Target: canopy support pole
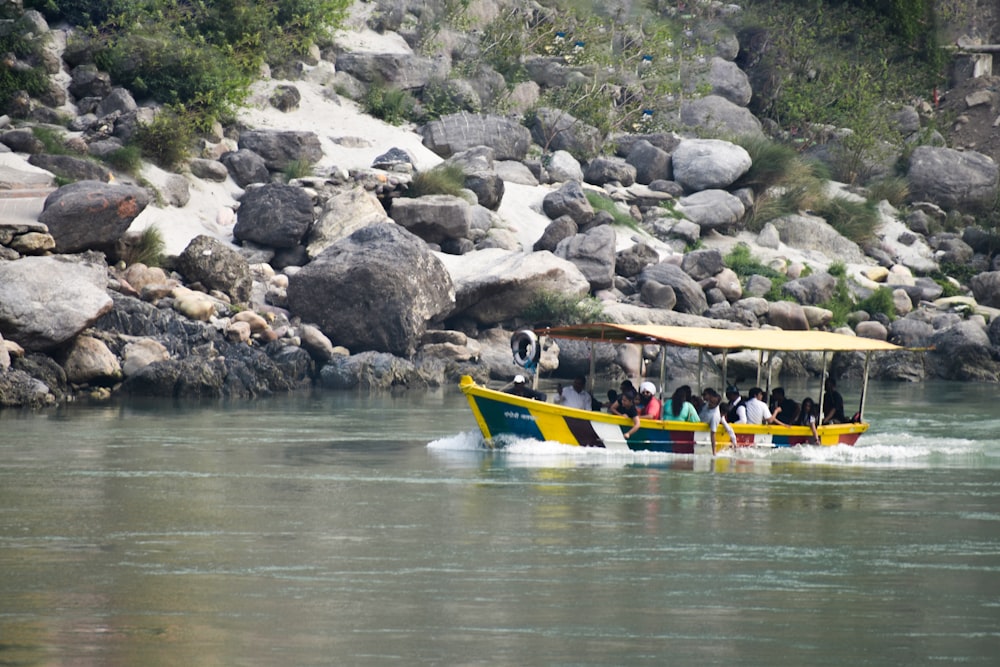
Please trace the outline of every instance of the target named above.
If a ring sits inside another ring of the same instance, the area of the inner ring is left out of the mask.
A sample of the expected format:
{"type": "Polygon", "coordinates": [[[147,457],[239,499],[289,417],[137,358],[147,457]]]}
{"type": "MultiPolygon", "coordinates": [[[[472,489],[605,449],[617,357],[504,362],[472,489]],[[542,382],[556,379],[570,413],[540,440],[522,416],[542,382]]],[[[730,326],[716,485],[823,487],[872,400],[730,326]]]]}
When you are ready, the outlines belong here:
{"type": "Polygon", "coordinates": [[[858,415],[858,422],[864,422],[864,413],[867,393],[867,389],[869,378],[871,351],[866,351],[863,375],[863,382],[859,408],[858,415]]]}
{"type": "Polygon", "coordinates": [[[658,392],[661,396],[665,390],[666,370],[666,347],[661,343],[659,353],[660,362],[659,373],[659,383],[658,392]]]}
{"type": "Polygon", "coordinates": [[[588,391],[593,395],[595,380],[595,372],[596,366],[594,342],[591,340],[589,347],[589,360],[588,391]]]}
{"type": "Polygon", "coordinates": [[[727,360],[728,350],[723,350],[722,355],[722,378],[723,396],[724,394],[725,388],[728,384],[727,360]]]}
{"type": "Polygon", "coordinates": [[[697,375],[698,385],[698,391],[700,392],[704,389],[703,378],[704,348],[699,348],[698,353],[698,371],[697,375]]]}
{"type": "Polygon", "coordinates": [[[764,354],[764,350],[758,350],[757,370],[755,386],[761,386],[762,369],[764,354]]]}
{"type": "Polygon", "coordinates": [[[818,423],[822,425],[824,423],[825,411],[824,405],[826,380],[827,376],[827,368],[828,350],[823,351],[822,363],[821,384],[819,406],[819,416],[818,423]]]}
{"type": "Polygon", "coordinates": [[[532,389],[537,391],[540,372],[541,358],[542,351],[544,350],[546,337],[541,335],[538,340],[539,348],[539,362],[532,375],[532,389]]]}
{"type": "Polygon", "coordinates": [[[765,389],[766,395],[769,401],[770,399],[771,388],[772,382],[772,369],[773,357],[774,351],[768,351],[766,366],[767,364],[767,373],[765,389]]]}

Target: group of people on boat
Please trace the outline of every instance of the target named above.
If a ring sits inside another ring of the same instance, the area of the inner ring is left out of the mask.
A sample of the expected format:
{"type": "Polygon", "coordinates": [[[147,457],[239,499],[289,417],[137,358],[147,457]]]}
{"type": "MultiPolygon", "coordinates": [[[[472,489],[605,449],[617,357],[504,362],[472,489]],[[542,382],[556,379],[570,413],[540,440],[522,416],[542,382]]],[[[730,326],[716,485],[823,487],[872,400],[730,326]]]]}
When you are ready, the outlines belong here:
{"type": "MultiPolygon", "coordinates": [[[[611,413],[632,419],[633,425],[625,435],[630,438],[639,428],[640,418],[672,421],[703,422],[709,425],[714,447],[714,432],[720,424],[724,426],[734,444],[736,439],[730,424],[771,424],[808,426],[818,442],[818,433],[816,428],[819,424],[842,423],[849,421],[844,412],[844,402],[832,377],[826,380],[824,390],[824,414],[820,417],[818,404],[810,397],[805,397],[800,404],[787,396],[784,389],[779,387],[772,390],[769,398],[761,387],[752,387],[745,397],[735,385],[726,386],[724,402],[719,393],[712,388],[705,388],[700,394],[694,394],[689,384],[677,387],[669,399],[661,402],[654,382],[642,381],[637,389],[630,380],[624,380],[617,391],[608,391],[608,401],[603,403],[595,399],[586,387],[586,376],[579,375],[567,386],[558,385],[553,400],[557,404],[583,410],[606,410],[611,413]]],[[[507,392],[545,402],[547,395],[529,387],[523,375],[517,375],[507,392]]]]}

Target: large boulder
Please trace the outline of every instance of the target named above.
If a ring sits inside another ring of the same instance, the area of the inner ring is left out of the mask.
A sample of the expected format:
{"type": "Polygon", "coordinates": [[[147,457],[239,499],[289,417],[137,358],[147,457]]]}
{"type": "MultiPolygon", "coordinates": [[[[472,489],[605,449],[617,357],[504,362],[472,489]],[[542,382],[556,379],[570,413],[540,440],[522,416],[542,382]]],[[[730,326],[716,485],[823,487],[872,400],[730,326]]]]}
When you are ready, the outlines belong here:
{"type": "Polygon", "coordinates": [[[267,168],[271,171],[282,171],[294,162],[314,164],[322,158],[323,152],[318,136],[313,132],[301,131],[249,130],[241,133],[238,142],[238,148],[252,151],[263,158],[267,168]]]}
{"type": "Polygon", "coordinates": [[[575,264],[587,278],[593,291],[610,288],[613,284],[615,269],[615,259],[616,233],[610,225],[600,225],[584,233],[565,239],[558,244],[554,254],[575,264]]]}
{"type": "Polygon", "coordinates": [[[746,213],[746,209],[742,201],[734,195],[724,190],[718,189],[706,189],[681,198],[677,202],[677,210],[682,213],[687,219],[696,224],[702,231],[730,227],[740,221],[746,213]]]}
{"type": "Polygon", "coordinates": [[[975,151],[959,151],[949,148],[929,146],[919,146],[913,150],[909,164],[908,177],[911,200],[916,201],[929,201],[943,207],[961,209],[991,203],[997,197],[999,172],[997,163],[991,158],[975,151]]]}
{"type": "Polygon", "coordinates": [[[680,142],[672,154],[672,160],[674,180],[682,185],[687,191],[692,192],[713,189],[725,189],[746,173],[753,163],[748,152],[740,146],[726,141],[711,139],[687,139],[680,142]]]}
{"type": "Polygon", "coordinates": [[[672,176],[672,155],[644,138],[632,143],[626,157],[626,162],[634,166],[636,171],[635,176],[635,182],[647,185],[657,180],[670,180],[672,176]]]}
{"type": "Polygon", "coordinates": [[[488,146],[493,149],[495,160],[520,160],[525,157],[531,142],[531,135],[527,128],[512,119],[493,115],[461,112],[442,117],[423,126],[420,130],[425,146],[438,155],[446,158],[463,151],[479,146],[488,146]]]}
{"type": "Polygon", "coordinates": [[[254,183],[267,183],[271,177],[263,157],[248,149],[238,149],[240,150],[227,152],[220,157],[220,162],[224,165],[235,182],[242,188],[254,183]]]}
{"type": "Polygon", "coordinates": [[[557,109],[543,107],[537,109],[530,130],[532,139],[547,151],[564,150],[581,159],[596,155],[604,138],[598,129],[583,122],[567,112],[557,109]]]}
{"type": "Polygon", "coordinates": [[[299,245],[313,221],[314,216],[311,197],[303,188],[281,184],[268,184],[248,189],[241,199],[233,234],[237,240],[248,241],[274,248],[291,248],[299,245]]]}
{"type": "Polygon", "coordinates": [[[399,225],[429,243],[440,244],[446,240],[468,238],[473,222],[473,207],[465,200],[458,196],[441,194],[424,196],[417,198],[399,198],[394,201],[391,211],[391,217],[399,225]]]}
{"type": "Polygon", "coordinates": [[[681,121],[684,125],[730,136],[753,135],[762,135],[761,123],[747,108],[740,106],[725,98],[718,95],[709,95],[684,102],[681,111],[681,121]]]}
{"type": "Polygon", "coordinates": [[[79,256],[26,257],[15,261],[0,262],[0,334],[17,343],[27,350],[49,350],[70,340],[112,308],[112,300],[106,291],[107,269],[102,256],[91,253],[79,256]]]}
{"type": "Polygon", "coordinates": [[[824,220],[814,216],[799,214],[791,214],[771,221],[778,232],[780,240],[787,245],[800,250],[813,250],[847,263],[864,263],[864,255],[859,246],[842,235],[824,220]]]}
{"type": "Polygon", "coordinates": [[[178,270],[191,282],[200,282],[206,289],[224,291],[234,302],[245,303],[250,299],[253,281],[248,262],[241,254],[227,244],[207,235],[200,235],[192,239],[178,258],[178,270]]]}
{"type": "Polygon", "coordinates": [[[989,307],[1000,308],[1000,271],[991,271],[978,274],[971,279],[970,284],[975,298],[978,303],[989,307]]]}
{"type": "Polygon", "coordinates": [[[950,327],[935,332],[930,341],[936,350],[928,354],[927,362],[933,375],[945,379],[964,381],[997,382],[1000,378],[1000,364],[993,353],[989,337],[985,328],[973,319],[959,321],[950,327]]]}
{"type": "Polygon", "coordinates": [[[679,312],[697,315],[703,314],[708,308],[708,304],[704,292],[699,284],[682,269],[674,264],[665,261],[645,267],[639,276],[638,283],[641,291],[643,283],[648,280],[653,280],[662,285],[672,287],[676,297],[676,304],[674,308],[679,312]]]}
{"type": "Polygon", "coordinates": [[[455,284],[455,308],[452,316],[465,316],[482,325],[498,324],[521,316],[534,299],[541,294],[554,293],[582,298],[590,291],[590,282],[575,265],[546,251],[529,253],[515,252],[498,249],[486,249],[460,256],[441,256],[455,284]]]}
{"type": "Polygon", "coordinates": [[[56,244],[55,251],[60,254],[73,253],[89,250],[109,250],[122,237],[137,216],[145,209],[149,202],[149,196],[145,189],[134,186],[104,183],[99,181],[88,180],[74,183],[62,187],[47,196],[38,220],[47,226],[56,244]]]}
{"type": "Polygon", "coordinates": [[[595,212],[585,194],[581,185],[577,180],[566,181],[558,190],[547,193],[544,197],[542,203],[543,212],[551,219],[557,219],[562,216],[568,216],[579,225],[585,225],[593,219],[595,212]]]}
{"type": "Polygon", "coordinates": [[[333,244],[311,262],[290,277],[287,292],[289,310],[304,321],[317,325],[334,343],[351,349],[387,352],[410,358],[429,323],[440,320],[454,308],[455,296],[452,280],[441,261],[430,251],[425,243],[399,225],[387,223],[368,226],[333,244]]]}
{"type": "Polygon", "coordinates": [[[310,258],[316,257],[332,244],[359,229],[374,224],[380,224],[389,221],[385,209],[373,193],[361,187],[357,187],[350,190],[338,192],[326,200],[318,220],[309,230],[306,239],[306,248],[310,258]]]}

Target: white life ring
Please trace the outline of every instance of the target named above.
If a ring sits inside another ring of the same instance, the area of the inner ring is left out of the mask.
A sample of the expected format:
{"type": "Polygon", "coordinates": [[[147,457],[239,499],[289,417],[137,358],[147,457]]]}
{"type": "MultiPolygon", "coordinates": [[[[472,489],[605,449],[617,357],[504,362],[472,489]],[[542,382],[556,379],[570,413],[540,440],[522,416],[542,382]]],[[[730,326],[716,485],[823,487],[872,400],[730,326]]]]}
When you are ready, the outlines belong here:
{"type": "Polygon", "coordinates": [[[519,366],[526,368],[536,366],[540,358],[541,348],[537,336],[531,330],[521,330],[513,334],[511,338],[511,348],[515,363],[519,366]]]}

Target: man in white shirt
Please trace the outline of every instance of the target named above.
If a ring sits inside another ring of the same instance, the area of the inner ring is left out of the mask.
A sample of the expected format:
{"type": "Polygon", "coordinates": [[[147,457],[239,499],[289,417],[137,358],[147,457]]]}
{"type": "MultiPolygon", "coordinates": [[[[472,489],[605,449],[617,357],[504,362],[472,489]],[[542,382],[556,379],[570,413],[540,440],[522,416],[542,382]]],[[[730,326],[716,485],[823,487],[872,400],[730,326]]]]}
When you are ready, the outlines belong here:
{"type": "Polygon", "coordinates": [[[753,424],[762,424],[764,423],[773,424],[777,422],[766,402],[762,400],[764,393],[762,389],[758,387],[752,387],[749,393],[750,398],[746,402],[745,406],[746,418],[746,423],[753,424]]]}
{"type": "Polygon", "coordinates": [[[557,386],[557,393],[553,400],[557,403],[567,407],[575,408],[583,410],[591,410],[593,406],[593,400],[591,395],[586,389],[586,380],[584,376],[577,376],[574,380],[572,386],[566,387],[557,386]]]}

